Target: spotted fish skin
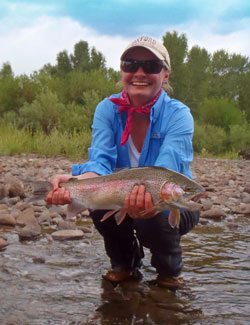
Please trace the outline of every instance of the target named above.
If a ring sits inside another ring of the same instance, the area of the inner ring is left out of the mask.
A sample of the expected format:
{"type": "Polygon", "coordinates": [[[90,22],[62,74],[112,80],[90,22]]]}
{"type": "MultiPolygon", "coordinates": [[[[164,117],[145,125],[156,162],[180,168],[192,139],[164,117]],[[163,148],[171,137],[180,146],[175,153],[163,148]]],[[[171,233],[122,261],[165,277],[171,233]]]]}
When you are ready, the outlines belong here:
{"type": "Polygon", "coordinates": [[[181,174],[169,169],[161,167],[150,167],[142,167],[130,168],[108,175],[79,180],[73,178],[66,183],[61,183],[59,187],[64,187],[69,191],[72,202],[69,206],[69,215],[74,215],[85,209],[93,210],[104,209],[111,210],[106,217],[102,218],[105,220],[113,214],[115,214],[117,223],[120,224],[126,215],[126,211],[124,208],[125,195],[131,191],[135,185],[145,185],[147,192],[151,193],[154,205],[157,211],[171,210],[170,216],[169,220],[174,219],[170,224],[174,227],[179,227],[179,209],[190,210],[200,210],[200,205],[191,200],[198,197],[204,193],[204,188],[196,182],[181,174]]]}

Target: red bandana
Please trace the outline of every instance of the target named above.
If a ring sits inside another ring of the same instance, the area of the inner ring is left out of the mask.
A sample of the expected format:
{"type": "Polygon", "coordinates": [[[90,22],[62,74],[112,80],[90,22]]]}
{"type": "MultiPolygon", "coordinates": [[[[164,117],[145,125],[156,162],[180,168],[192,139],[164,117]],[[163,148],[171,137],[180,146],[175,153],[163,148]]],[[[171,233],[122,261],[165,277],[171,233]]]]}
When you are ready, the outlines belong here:
{"type": "Polygon", "coordinates": [[[130,105],[128,94],[124,89],[122,92],[120,98],[109,98],[110,101],[119,106],[119,113],[126,111],[127,111],[128,115],[125,128],[122,135],[121,142],[121,146],[123,146],[127,141],[132,128],[132,116],[134,112],[136,112],[144,114],[150,114],[151,109],[152,107],[158,99],[161,93],[161,88],[154,98],[151,102],[141,107],[135,107],[130,105]]]}

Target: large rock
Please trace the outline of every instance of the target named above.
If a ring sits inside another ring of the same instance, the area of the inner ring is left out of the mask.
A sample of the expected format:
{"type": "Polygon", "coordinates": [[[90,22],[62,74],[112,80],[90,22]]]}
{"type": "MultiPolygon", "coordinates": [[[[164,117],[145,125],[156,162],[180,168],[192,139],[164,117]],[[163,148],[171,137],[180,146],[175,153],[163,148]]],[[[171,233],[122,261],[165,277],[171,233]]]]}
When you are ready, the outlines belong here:
{"type": "Polygon", "coordinates": [[[1,213],[1,210],[0,213],[0,224],[12,226],[15,226],[16,225],[16,221],[14,217],[11,214],[7,213],[1,213]]]}
{"type": "Polygon", "coordinates": [[[81,239],[85,236],[84,235],[83,231],[79,230],[58,230],[60,231],[53,232],[52,235],[53,239],[58,240],[68,240],[81,239]]]}
{"type": "Polygon", "coordinates": [[[4,249],[7,245],[7,240],[3,238],[0,237],[0,250],[4,249]]]}
{"type": "Polygon", "coordinates": [[[0,184],[0,200],[1,200],[6,197],[8,196],[8,191],[5,185],[0,184]]]}
{"type": "Polygon", "coordinates": [[[11,197],[16,197],[25,198],[26,196],[24,190],[24,186],[22,182],[17,178],[9,174],[6,174],[4,178],[5,179],[6,187],[8,191],[8,195],[11,197]]]}
{"type": "Polygon", "coordinates": [[[21,226],[25,226],[32,223],[36,222],[35,214],[34,213],[34,209],[32,208],[27,208],[18,216],[16,220],[17,224],[17,225],[21,226]]]}
{"type": "Polygon", "coordinates": [[[33,223],[29,224],[23,228],[21,228],[18,232],[18,236],[19,234],[20,239],[33,239],[37,237],[41,234],[41,228],[37,221],[33,223]]]}
{"type": "Polygon", "coordinates": [[[201,212],[201,216],[204,218],[217,220],[221,220],[225,218],[227,216],[225,212],[222,209],[218,208],[211,208],[211,209],[204,211],[201,212]]]}
{"type": "Polygon", "coordinates": [[[233,212],[237,214],[241,214],[250,215],[250,204],[243,204],[241,205],[240,205],[236,207],[235,207],[233,212]]]}

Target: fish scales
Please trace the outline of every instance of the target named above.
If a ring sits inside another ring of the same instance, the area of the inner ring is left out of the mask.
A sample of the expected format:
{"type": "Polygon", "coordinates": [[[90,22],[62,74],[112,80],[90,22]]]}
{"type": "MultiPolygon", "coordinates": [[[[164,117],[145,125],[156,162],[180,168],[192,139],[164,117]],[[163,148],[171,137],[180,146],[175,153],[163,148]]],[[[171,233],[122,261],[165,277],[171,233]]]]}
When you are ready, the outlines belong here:
{"type": "MultiPolygon", "coordinates": [[[[136,184],[140,185],[142,184],[146,186],[146,190],[151,193],[154,203],[157,203],[160,199],[161,189],[164,183],[172,183],[177,184],[182,187],[194,187],[194,192],[203,191],[203,188],[198,184],[183,175],[168,169],[161,167],[139,167],[135,168],[127,169],[108,175],[80,180],[75,180],[60,184],[60,186],[68,189],[72,198],[82,202],[88,209],[113,209],[122,208],[124,204],[124,200],[127,193],[131,192],[133,188],[136,184]]],[[[165,209],[171,209],[171,205],[165,204],[165,209]]]]}

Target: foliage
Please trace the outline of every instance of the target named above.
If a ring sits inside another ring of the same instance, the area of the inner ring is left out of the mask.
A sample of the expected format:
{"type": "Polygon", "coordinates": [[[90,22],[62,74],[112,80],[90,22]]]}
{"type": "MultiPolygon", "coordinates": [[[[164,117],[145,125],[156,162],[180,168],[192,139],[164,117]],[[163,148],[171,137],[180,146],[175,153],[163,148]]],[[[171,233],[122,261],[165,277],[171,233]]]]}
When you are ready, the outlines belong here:
{"type": "Polygon", "coordinates": [[[35,100],[30,104],[26,102],[20,110],[20,122],[22,127],[30,128],[33,132],[37,130],[42,130],[46,134],[50,134],[53,129],[60,123],[60,119],[64,112],[65,108],[63,104],[58,102],[57,95],[48,90],[43,93],[39,94],[35,100]]]}
{"type": "Polygon", "coordinates": [[[243,151],[245,151],[250,152],[250,129],[249,124],[245,123],[244,125],[233,125],[230,127],[229,140],[230,145],[232,150],[236,152],[243,151]]]}
{"type": "Polygon", "coordinates": [[[170,81],[173,88],[175,98],[182,100],[184,99],[183,92],[185,88],[185,64],[184,62],[187,55],[188,50],[187,43],[187,39],[185,34],[178,35],[178,34],[175,30],[173,33],[167,32],[165,36],[163,36],[163,43],[168,50],[171,60],[171,74],[170,81]]]}
{"type": "MultiPolygon", "coordinates": [[[[78,149],[81,156],[87,153],[83,138],[87,138],[86,143],[90,144],[90,130],[96,105],[103,99],[111,94],[120,92],[119,82],[121,78],[120,72],[106,67],[105,57],[95,48],[90,48],[86,41],[82,40],[75,44],[73,53],[69,53],[65,50],[58,53],[55,65],[47,64],[29,76],[25,75],[15,76],[9,62],[5,62],[0,69],[0,103],[1,135],[0,146],[2,146],[7,133],[8,146],[0,152],[8,152],[8,154],[31,151],[44,152],[40,154],[64,154],[75,155],[78,149]],[[70,141],[74,142],[71,147],[70,141]]],[[[199,153],[218,154],[224,154],[230,152],[235,155],[241,150],[250,151],[249,139],[250,107],[250,58],[234,53],[230,54],[222,49],[211,54],[206,49],[195,46],[188,50],[186,35],[175,31],[166,33],[163,37],[163,41],[169,52],[171,59],[171,70],[170,82],[174,89],[173,97],[182,101],[190,107],[196,122],[194,138],[194,150],[199,153]]]]}
{"type": "Polygon", "coordinates": [[[217,154],[224,152],[227,150],[227,136],[225,131],[223,128],[217,127],[213,125],[198,125],[196,122],[195,127],[195,129],[193,141],[193,147],[195,152],[200,153],[204,152],[205,151],[210,153],[217,154]]]}
{"type": "Polygon", "coordinates": [[[231,125],[242,125],[245,121],[245,117],[243,113],[239,109],[234,102],[227,99],[223,99],[211,98],[212,99],[207,99],[201,104],[200,104],[198,109],[199,113],[199,121],[203,124],[208,124],[223,128],[228,131],[231,125]]]}
{"type": "Polygon", "coordinates": [[[87,149],[90,145],[91,141],[91,131],[85,131],[69,133],[67,131],[61,132],[55,129],[48,135],[46,135],[40,131],[36,132],[33,134],[28,130],[23,129],[19,130],[14,126],[10,124],[7,124],[0,120],[0,131],[1,135],[0,140],[0,155],[14,155],[24,153],[31,154],[29,153],[34,153],[45,156],[51,156],[64,155],[69,158],[77,160],[80,159],[87,159],[87,149]]]}

